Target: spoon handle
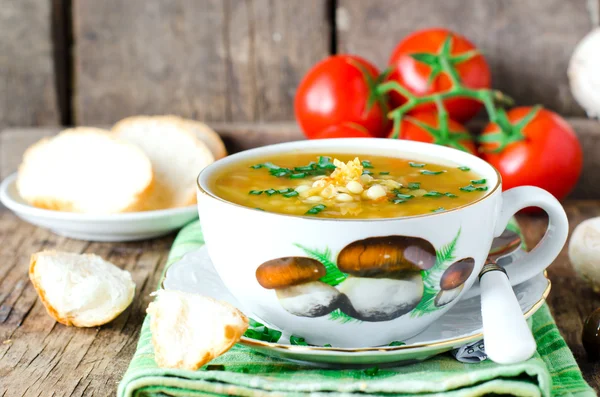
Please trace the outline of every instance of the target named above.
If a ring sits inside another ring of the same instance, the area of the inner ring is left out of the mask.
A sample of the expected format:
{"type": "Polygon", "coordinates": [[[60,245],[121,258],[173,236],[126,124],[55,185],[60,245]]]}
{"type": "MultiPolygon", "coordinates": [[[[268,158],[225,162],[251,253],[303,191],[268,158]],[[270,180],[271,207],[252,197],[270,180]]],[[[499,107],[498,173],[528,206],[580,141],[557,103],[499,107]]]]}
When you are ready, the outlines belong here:
{"type": "Polygon", "coordinates": [[[496,363],[505,364],[517,363],[528,359],[533,355],[536,349],[536,343],[506,275],[502,269],[493,263],[487,268],[494,269],[486,272],[485,267],[480,276],[482,317],[485,351],[489,358],[496,363]]]}

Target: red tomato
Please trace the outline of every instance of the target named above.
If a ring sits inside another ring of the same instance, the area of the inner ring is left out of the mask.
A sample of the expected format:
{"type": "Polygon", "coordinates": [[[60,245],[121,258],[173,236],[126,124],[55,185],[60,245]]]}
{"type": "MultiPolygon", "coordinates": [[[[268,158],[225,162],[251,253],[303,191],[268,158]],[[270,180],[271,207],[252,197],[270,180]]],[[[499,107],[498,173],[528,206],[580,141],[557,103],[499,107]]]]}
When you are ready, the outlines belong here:
{"type": "Polygon", "coordinates": [[[387,105],[387,97],[380,97],[368,107],[370,96],[374,95],[374,88],[380,73],[376,67],[360,57],[351,55],[336,55],[329,57],[315,65],[302,80],[297,90],[294,103],[296,119],[307,137],[312,138],[326,128],[346,122],[355,123],[365,128],[374,136],[383,137],[389,128],[390,122],[386,117],[387,105]]]}
{"type": "MultiPolygon", "coordinates": [[[[436,28],[418,31],[405,38],[395,48],[389,61],[389,65],[393,68],[388,80],[394,80],[398,82],[416,96],[420,96],[447,91],[452,85],[451,81],[446,73],[441,72],[429,83],[432,67],[426,63],[414,59],[410,54],[425,53],[437,55],[431,59],[433,63],[439,62],[439,54],[443,44],[450,33],[452,37],[449,63],[452,63],[452,56],[457,56],[477,49],[474,45],[465,38],[446,29],[436,28]]],[[[463,86],[474,89],[491,88],[491,75],[488,63],[482,55],[478,54],[466,60],[453,64],[463,86]]],[[[474,100],[461,98],[443,100],[451,118],[460,122],[465,122],[475,116],[481,107],[481,103],[474,100]]],[[[405,102],[405,98],[396,92],[392,92],[390,96],[394,106],[398,106],[405,102]]],[[[435,110],[435,104],[429,103],[415,107],[414,111],[435,110]]]]}
{"type": "MultiPolygon", "coordinates": [[[[401,123],[399,138],[409,140],[442,145],[465,151],[473,154],[477,153],[476,146],[471,135],[463,125],[451,119],[448,120],[448,133],[446,134],[440,127],[438,114],[433,112],[422,112],[414,114],[408,115],[404,117],[401,123]]],[[[393,130],[389,137],[392,138],[393,130]]]]}
{"type": "Polygon", "coordinates": [[[528,107],[520,107],[510,110],[507,114],[508,133],[499,133],[500,129],[497,124],[489,123],[484,130],[480,138],[481,144],[482,158],[498,169],[502,176],[504,189],[509,189],[517,186],[528,185],[538,186],[548,191],[558,199],[566,197],[574,187],[580,175],[582,168],[582,150],[576,134],[566,121],[555,113],[541,108],[536,112],[536,108],[528,107]],[[504,148],[495,140],[499,139],[511,139],[504,148]],[[518,125],[519,121],[526,124],[522,127],[518,125]],[[532,117],[528,123],[526,116],[532,117]],[[498,153],[489,152],[500,149],[498,153]]]}
{"type": "Polygon", "coordinates": [[[329,127],[319,133],[314,135],[312,139],[318,139],[341,138],[372,138],[373,136],[363,127],[357,124],[348,122],[337,125],[329,127]]]}

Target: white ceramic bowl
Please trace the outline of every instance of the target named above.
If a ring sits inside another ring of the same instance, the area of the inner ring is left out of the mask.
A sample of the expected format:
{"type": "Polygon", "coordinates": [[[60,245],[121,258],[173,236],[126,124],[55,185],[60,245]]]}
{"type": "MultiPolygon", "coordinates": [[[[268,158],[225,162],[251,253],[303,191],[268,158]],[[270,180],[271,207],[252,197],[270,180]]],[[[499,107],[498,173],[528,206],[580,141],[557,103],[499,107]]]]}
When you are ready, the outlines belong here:
{"type": "Polygon", "coordinates": [[[82,214],[42,209],[31,206],[20,197],[16,188],[16,182],[17,174],[15,173],[4,180],[0,185],[0,201],[22,219],[37,226],[49,229],[57,234],[75,239],[104,242],[116,242],[140,240],[152,238],[168,234],[197,218],[197,209],[196,205],[181,208],[120,214],[100,215],[82,214]]]}
{"type": "Polygon", "coordinates": [[[548,212],[550,219],[549,233],[540,245],[515,265],[524,280],[541,272],[559,253],[566,239],[568,227],[565,213],[558,201],[544,190],[533,187],[518,187],[502,194],[501,177],[494,168],[478,157],[453,149],[431,144],[399,140],[375,139],[331,139],[286,143],[245,151],[220,160],[205,168],[198,177],[198,208],[207,248],[217,271],[230,292],[254,315],[287,332],[303,336],[309,344],[325,345],[335,338],[335,346],[380,346],[416,335],[446,312],[460,299],[476,280],[495,236],[500,235],[515,212],[529,206],[539,206],[548,212]],[[230,203],[216,196],[210,187],[211,178],[225,167],[240,161],[255,159],[259,162],[269,156],[294,151],[309,153],[348,153],[359,156],[380,155],[458,166],[467,166],[487,180],[489,188],[484,197],[464,206],[443,212],[398,218],[376,219],[331,219],[270,213],[230,203]],[[314,257],[325,265],[335,264],[339,253],[350,244],[365,239],[360,244],[366,247],[375,247],[379,244],[390,244],[404,251],[402,260],[415,266],[435,266],[427,272],[404,273],[400,276],[372,278],[365,275],[352,275],[334,287],[315,281],[276,290],[263,288],[257,280],[257,268],[266,261],[288,257],[314,257]],[[473,269],[461,288],[441,292],[440,277],[451,265],[462,260],[470,261],[473,269]]]}

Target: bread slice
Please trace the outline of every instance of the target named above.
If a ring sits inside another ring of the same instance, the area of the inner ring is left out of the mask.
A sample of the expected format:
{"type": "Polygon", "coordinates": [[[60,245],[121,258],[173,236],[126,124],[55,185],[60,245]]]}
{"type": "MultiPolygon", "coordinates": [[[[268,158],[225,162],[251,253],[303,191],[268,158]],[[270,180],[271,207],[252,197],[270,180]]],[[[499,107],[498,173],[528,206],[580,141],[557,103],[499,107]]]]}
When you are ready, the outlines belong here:
{"type": "Polygon", "coordinates": [[[116,137],[138,146],[144,151],[151,161],[155,176],[155,188],[152,196],[148,203],[149,209],[173,208],[191,205],[196,202],[196,178],[201,170],[214,161],[214,157],[206,145],[187,129],[183,127],[177,117],[167,116],[136,116],[121,120],[112,128],[116,137]]]}
{"type": "Polygon", "coordinates": [[[181,125],[190,131],[200,140],[205,143],[210,150],[216,160],[227,156],[227,151],[223,141],[220,137],[214,130],[204,123],[198,121],[187,119],[181,119],[181,125]]]}
{"type": "Polygon", "coordinates": [[[135,285],[129,272],[122,270],[113,264],[96,255],[49,251],[32,254],[29,269],[29,277],[48,312],[55,320],[67,326],[88,327],[94,327],[110,322],[126,309],[132,301],[135,293],[135,285]]]}
{"type": "Polygon", "coordinates": [[[153,174],[151,162],[140,149],[128,143],[119,141],[108,131],[96,128],[79,127],[65,130],[53,137],[43,139],[27,149],[18,171],[17,188],[20,195],[24,200],[34,206],[53,210],[100,214],[116,213],[142,210],[145,198],[151,194],[153,186],[153,174]]]}
{"type": "Polygon", "coordinates": [[[155,293],[157,299],[148,306],[147,312],[151,315],[150,325],[155,355],[155,360],[159,367],[195,370],[227,351],[241,338],[248,326],[248,319],[238,310],[227,303],[215,300],[201,295],[169,290],[160,290],[155,293]]]}

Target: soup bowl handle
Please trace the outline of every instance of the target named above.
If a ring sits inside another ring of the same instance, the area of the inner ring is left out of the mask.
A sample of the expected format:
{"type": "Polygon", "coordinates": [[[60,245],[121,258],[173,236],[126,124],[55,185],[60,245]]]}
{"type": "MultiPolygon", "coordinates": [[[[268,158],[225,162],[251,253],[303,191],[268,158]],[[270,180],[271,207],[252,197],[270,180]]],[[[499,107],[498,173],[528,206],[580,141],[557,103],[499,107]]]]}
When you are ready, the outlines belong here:
{"type": "MultiPolygon", "coordinates": [[[[565,212],[561,205],[551,194],[544,190],[533,186],[524,186],[511,189],[502,194],[503,204],[495,224],[494,237],[498,237],[504,230],[516,212],[527,207],[538,207],[544,210],[549,216],[549,223],[545,235],[535,248],[530,252],[518,255],[516,259],[504,267],[511,286],[516,286],[534,277],[546,269],[558,255],[562,249],[568,236],[568,220],[565,212]]],[[[461,297],[462,300],[471,298],[480,294],[480,286],[475,284],[461,297]]]]}
{"type": "Polygon", "coordinates": [[[519,210],[529,207],[539,207],[548,214],[549,222],[545,234],[539,243],[529,252],[504,268],[512,286],[517,285],[530,279],[542,272],[554,261],[561,251],[567,239],[569,229],[567,216],[560,202],[548,192],[540,188],[531,186],[524,186],[511,189],[502,194],[503,204],[495,226],[494,237],[500,236],[504,231],[510,220],[519,210]]]}

